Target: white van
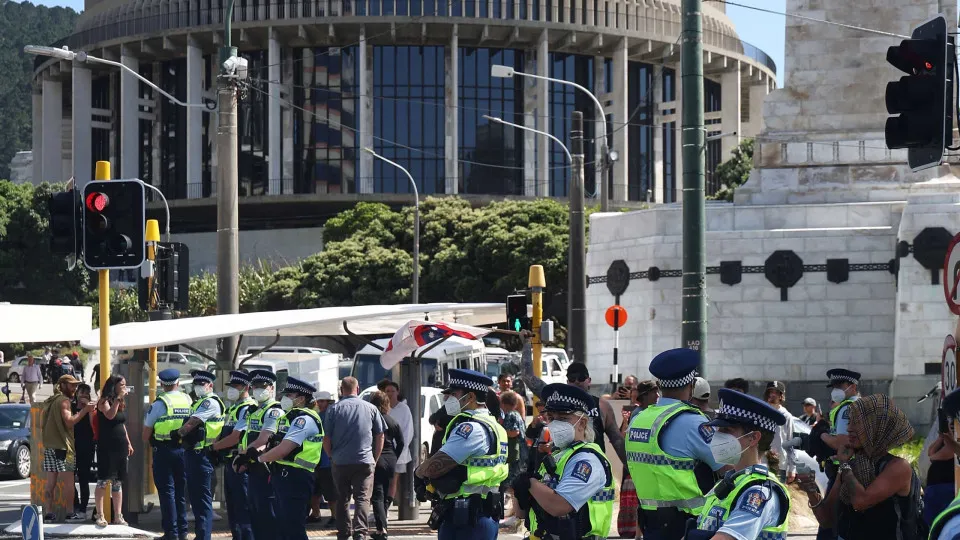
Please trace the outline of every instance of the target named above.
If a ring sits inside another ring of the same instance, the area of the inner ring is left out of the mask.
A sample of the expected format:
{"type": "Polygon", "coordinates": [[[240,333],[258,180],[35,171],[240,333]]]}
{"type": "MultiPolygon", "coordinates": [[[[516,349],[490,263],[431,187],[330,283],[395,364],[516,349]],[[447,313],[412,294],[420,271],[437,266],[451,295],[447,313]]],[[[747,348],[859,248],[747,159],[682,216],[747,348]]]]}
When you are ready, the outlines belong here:
{"type": "MultiPolygon", "coordinates": [[[[444,387],[448,379],[448,370],[452,368],[471,369],[484,373],[486,369],[485,350],[483,342],[453,336],[426,353],[421,362],[422,373],[421,384],[425,387],[444,387]]],[[[382,351],[370,345],[366,345],[355,354],[351,375],[358,379],[361,389],[373,385],[385,378],[399,381],[399,365],[390,371],[383,368],[380,362],[382,351]]],[[[384,338],[373,341],[376,345],[385,348],[391,339],[384,338]]]]}
{"type": "Polygon", "coordinates": [[[274,354],[269,351],[263,355],[254,357],[245,355],[240,358],[240,368],[249,370],[264,369],[273,372],[277,377],[276,389],[279,393],[286,385],[287,379],[291,376],[314,385],[318,391],[327,391],[337,395],[339,376],[338,369],[342,356],[338,354],[315,355],[278,353],[274,354]],[[288,355],[292,358],[283,358],[288,355]]]}

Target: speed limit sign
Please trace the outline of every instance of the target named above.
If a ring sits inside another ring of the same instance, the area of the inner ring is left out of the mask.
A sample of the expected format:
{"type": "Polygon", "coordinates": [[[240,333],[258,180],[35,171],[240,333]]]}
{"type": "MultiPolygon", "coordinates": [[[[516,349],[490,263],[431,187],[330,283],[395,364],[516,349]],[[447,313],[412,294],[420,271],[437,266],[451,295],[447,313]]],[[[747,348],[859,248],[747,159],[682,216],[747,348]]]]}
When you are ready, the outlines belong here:
{"type": "Polygon", "coordinates": [[[944,269],[943,284],[945,299],[951,312],[960,316],[960,291],[958,287],[960,283],[960,248],[957,247],[960,242],[960,234],[958,234],[952,240],[948,246],[944,263],[944,269]]]}
{"type": "Polygon", "coordinates": [[[944,342],[942,357],[942,379],[943,391],[942,396],[948,395],[957,388],[957,361],[956,354],[957,344],[953,335],[947,335],[944,342]]]}

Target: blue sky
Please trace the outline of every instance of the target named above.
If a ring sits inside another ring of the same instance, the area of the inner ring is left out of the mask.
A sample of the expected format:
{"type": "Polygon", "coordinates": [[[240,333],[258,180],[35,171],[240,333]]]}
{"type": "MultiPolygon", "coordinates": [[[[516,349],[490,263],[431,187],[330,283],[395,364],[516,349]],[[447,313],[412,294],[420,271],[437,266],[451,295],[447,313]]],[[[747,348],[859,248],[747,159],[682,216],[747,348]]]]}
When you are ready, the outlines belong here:
{"type": "MultiPolygon", "coordinates": [[[[774,59],[778,68],[778,85],[782,87],[783,79],[782,70],[784,54],[784,17],[735,6],[727,6],[727,12],[735,24],[742,39],[760,48],[774,59]]],[[[785,10],[785,0],[737,0],[737,3],[754,6],[781,12],[785,10]]],[[[79,11],[83,8],[83,0],[34,0],[37,4],[67,6],[79,11]]]]}

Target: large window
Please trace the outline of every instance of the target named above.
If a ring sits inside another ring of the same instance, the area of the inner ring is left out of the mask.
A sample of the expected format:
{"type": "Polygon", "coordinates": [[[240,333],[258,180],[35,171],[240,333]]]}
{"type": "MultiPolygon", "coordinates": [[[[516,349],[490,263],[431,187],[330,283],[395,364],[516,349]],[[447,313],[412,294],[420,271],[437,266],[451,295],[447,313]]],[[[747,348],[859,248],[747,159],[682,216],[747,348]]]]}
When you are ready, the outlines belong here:
{"type": "Polygon", "coordinates": [[[523,195],[523,130],[485,120],[482,115],[498,117],[513,123],[523,125],[523,83],[517,78],[494,78],[490,76],[490,65],[497,64],[512,66],[519,70],[523,68],[523,55],[521,51],[488,49],[460,48],[459,53],[459,156],[462,161],[459,165],[459,192],[467,194],[523,195]],[[484,166],[477,163],[495,165],[484,166]]]}
{"type": "MultiPolygon", "coordinates": [[[[186,108],[176,105],[164,100],[160,104],[161,130],[160,142],[161,152],[161,168],[159,172],[161,189],[169,200],[187,198],[186,173],[186,108]]],[[[167,92],[182,101],[186,101],[186,58],[162,62],[160,66],[160,86],[167,92]]]]}
{"type": "MultiPolygon", "coordinates": [[[[153,120],[141,118],[138,121],[138,131],[139,143],[138,148],[139,170],[139,179],[148,184],[154,184],[153,155],[153,120]]],[[[155,99],[153,88],[140,80],[139,85],[139,96],[148,102],[155,99]]],[[[138,72],[148,80],[153,80],[153,63],[142,63],[138,72]]],[[[138,111],[151,112],[147,106],[138,106],[138,111]]],[[[147,189],[149,200],[153,200],[155,193],[147,189]]]]}
{"type": "MultiPolygon", "coordinates": [[[[111,160],[111,132],[109,128],[112,120],[110,116],[103,116],[92,113],[93,125],[91,131],[91,146],[93,166],[90,173],[92,179],[95,172],[95,162],[101,160],[111,160]]],[[[111,75],[104,75],[92,79],[92,106],[94,110],[99,109],[111,111],[110,86],[111,75]]]]}
{"type": "Polygon", "coordinates": [[[359,69],[357,59],[357,46],[345,48],[306,48],[294,50],[294,101],[296,105],[294,125],[294,144],[297,157],[294,161],[295,193],[357,193],[356,177],[357,171],[358,85],[359,69]]]}
{"type": "Polygon", "coordinates": [[[262,195],[267,193],[269,184],[267,160],[268,140],[268,104],[269,96],[267,51],[260,50],[243,53],[248,60],[249,73],[254,80],[250,82],[251,87],[239,102],[238,119],[239,163],[239,192],[241,196],[262,195]]]}
{"type": "MultiPolygon", "coordinates": [[[[705,185],[706,195],[714,195],[721,187],[719,181],[714,174],[718,165],[722,162],[723,158],[721,149],[722,139],[718,137],[713,140],[706,142],[705,162],[706,180],[705,185]]],[[[704,78],[705,113],[717,112],[721,111],[721,84],[704,78]]],[[[721,120],[718,118],[705,121],[707,138],[721,134],[721,120]]]]}
{"type": "MultiPolygon", "coordinates": [[[[655,69],[650,65],[630,62],[628,68],[628,120],[629,160],[627,164],[628,174],[628,182],[627,199],[633,201],[646,201],[653,188],[653,169],[654,165],[653,146],[653,76],[655,69]]],[[[616,126],[615,129],[622,129],[624,126],[616,126]]]]}
{"type": "MultiPolygon", "coordinates": [[[[668,203],[676,201],[677,176],[676,165],[679,156],[676,150],[678,121],[663,123],[662,129],[663,149],[663,200],[658,202],[668,203]]],[[[678,96],[676,90],[676,71],[665,67],[663,71],[662,102],[676,102],[678,96]]],[[[664,115],[680,112],[675,108],[670,111],[664,111],[664,115]]]]}
{"type": "MultiPolygon", "coordinates": [[[[374,147],[379,154],[396,162],[409,170],[421,194],[445,193],[444,152],[445,92],[444,47],[379,46],[374,48],[373,77],[374,121],[374,147]]],[[[403,172],[381,160],[373,160],[374,193],[412,193],[408,178],[403,172]]]]}
{"type": "MultiPolygon", "coordinates": [[[[570,120],[572,112],[576,110],[584,112],[584,141],[593,141],[595,134],[602,134],[602,127],[596,128],[595,105],[588,95],[570,86],[553,83],[548,85],[550,124],[550,132],[569,147],[570,120]]],[[[589,57],[558,53],[551,53],[550,77],[575,82],[589,89],[593,89],[593,57],[589,57]]],[[[564,150],[551,140],[548,149],[550,170],[548,174],[550,189],[549,196],[566,197],[568,193],[570,169],[564,150]]],[[[592,159],[587,159],[585,167],[585,192],[588,196],[596,192],[594,164],[592,159]]]]}

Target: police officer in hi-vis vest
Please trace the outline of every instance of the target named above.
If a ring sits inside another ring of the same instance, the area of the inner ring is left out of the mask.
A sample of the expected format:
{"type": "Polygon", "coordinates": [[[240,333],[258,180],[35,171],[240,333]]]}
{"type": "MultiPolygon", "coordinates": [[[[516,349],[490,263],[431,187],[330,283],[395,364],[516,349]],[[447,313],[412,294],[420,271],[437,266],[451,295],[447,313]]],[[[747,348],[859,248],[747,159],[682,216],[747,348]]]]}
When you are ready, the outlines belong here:
{"type": "MultiPolygon", "coordinates": [[[[938,515],[934,519],[930,528],[929,540],[960,540],[960,496],[958,496],[938,515]]],[[[960,419],[960,388],[946,395],[941,405],[943,411],[947,416],[951,425],[955,419],[960,419]]],[[[946,434],[940,434],[943,441],[952,449],[956,456],[960,459],[960,445],[948,429],[946,434]]]]}
{"type": "Polygon", "coordinates": [[[257,404],[257,408],[247,413],[245,417],[239,419],[234,429],[242,433],[239,454],[233,461],[232,468],[239,473],[248,473],[248,501],[255,540],[270,540],[276,537],[276,497],[273,487],[270,483],[269,471],[265,466],[256,464],[255,460],[277,429],[283,413],[280,402],[275,399],[275,391],[276,375],[267,370],[254,370],[250,373],[251,379],[252,395],[257,404]]]}
{"type": "Polygon", "coordinates": [[[716,419],[707,424],[716,429],[710,442],[710,448],[717,462],[735,467],[708,493],[699,518],[690,520],[691,529],[684,540],[786,540],[788,532],[787,518],[790,505],[790,499],[785,486],[779,481],[776,470],[772,473],[760,461],[760,455],[768,451],[777,427],[785,424],[786,417],[766,403],[749,395],[728,389],[720,389],[719,394],[719,406],[716,419]]]}
{"type": "MultiPolygon", "coordinates": [[[[837,368],[829,370],[826,374],[829,379],[827,387],[831,389],[831,400],[834,404],[829,414],[831,430],[829,434],[821,434],[821,440],[837,452],[848,445],[849,405],[860,398],[858,389],[860,374],[850,370],[837,368]]],[[[832,470],[833,474],[829,474],[831,483],[836,472],[832,470]]]]}
{"type": "Polygon", "coordinates": [[[715,429],[706,424],[709,420],[702,411],[690,403],[700,356],[697,351],[681,348],[662,352],[652,360],[649,370],[657,379],[662,396],[657,402],[636,415],[630,423],[625,444],[629,471],[635,486],[644,524],[644,539],[649,540],[681,540],[689,518],[699,516],[704,502],[704,495],[715,484],[713,472],[722,470],[725,466],[715,460],[709,446],[715,429]]]}
{"type": "Polygon", "coordinates": [[[612,521],[615,486],[609,462],[598,445],[594,443],[594,427],[590,414],[595,402],[590,394],[573,385],[557,383],[545,386],[541,394],[552,446],[550,454],[541,460],[536,471],[521,473],[512,484],[519,507],[529,510],[529,529],[536,538],[543,540],[574,540],[607,538],[612,521]]]}
{"type": "Polygon", "coordinates": [[[159,373],[161,392],[150,406],[145,416],[142,439],[153,447],[152,467],[154,480],[158,493],[163,533],[163,540],[186,540],[188,532],[185,485],[186,481],[184,450],[181,445],[178,431],[189,416],[191,407],[191,399],[180,390],[178,382],[180,377],[179,371],[175,369],[166,369],[159,373]]]}
{"type": "Polygon", "coordinates": [[[192,407],[190,416],[179,431],[185,450],[186,471],[190,478],[187,489],[195,519],[195,530],[196,540],[210,540],[212,531],[213,519],[213,503],[212,483],[214,468],[210,455],[212,445],[218,439],[223,428],[225,407],[220,397],[213,393],[213,384],[216,378],[214,374],[203,370],[195,370],[193,374],[194,392],[198,398],[192,407]]]}
{"type": "Polygon", "coordinates": [[[257,403],[249,394],[251,378],[249,374],[243,371],[231,371],[227,391],[227,400],[232,403],[228,410],[220,439],[213,444],[213,450],[221,454],[228,465],[224,469],[225,495],[227,507],[227,513],[233,540],[254,540],[248,500],[248,472],[238,473],[230,464],[237,454],[237,448],[243,432],[235,429],[237,424],[253,411],[257,410],[257,403]]]}
{"type": "Polygon", "coordinates": [[[448,387],[443,392],[446,396],[444,407],[447,414],[453,417],[446,429],[441,448],[416,469],[415,475],[435,488],[440,498],[435,509],[443,512],[439,529],[439,540],[489,540],[498,537],[498,521],[502,516],[502,506],[498,490],[508,475],[507,455],[508,443],[506,431],[486,408],[486,399],[493,382],[490,377],[473,370],[450,369],[448,387]]]}

